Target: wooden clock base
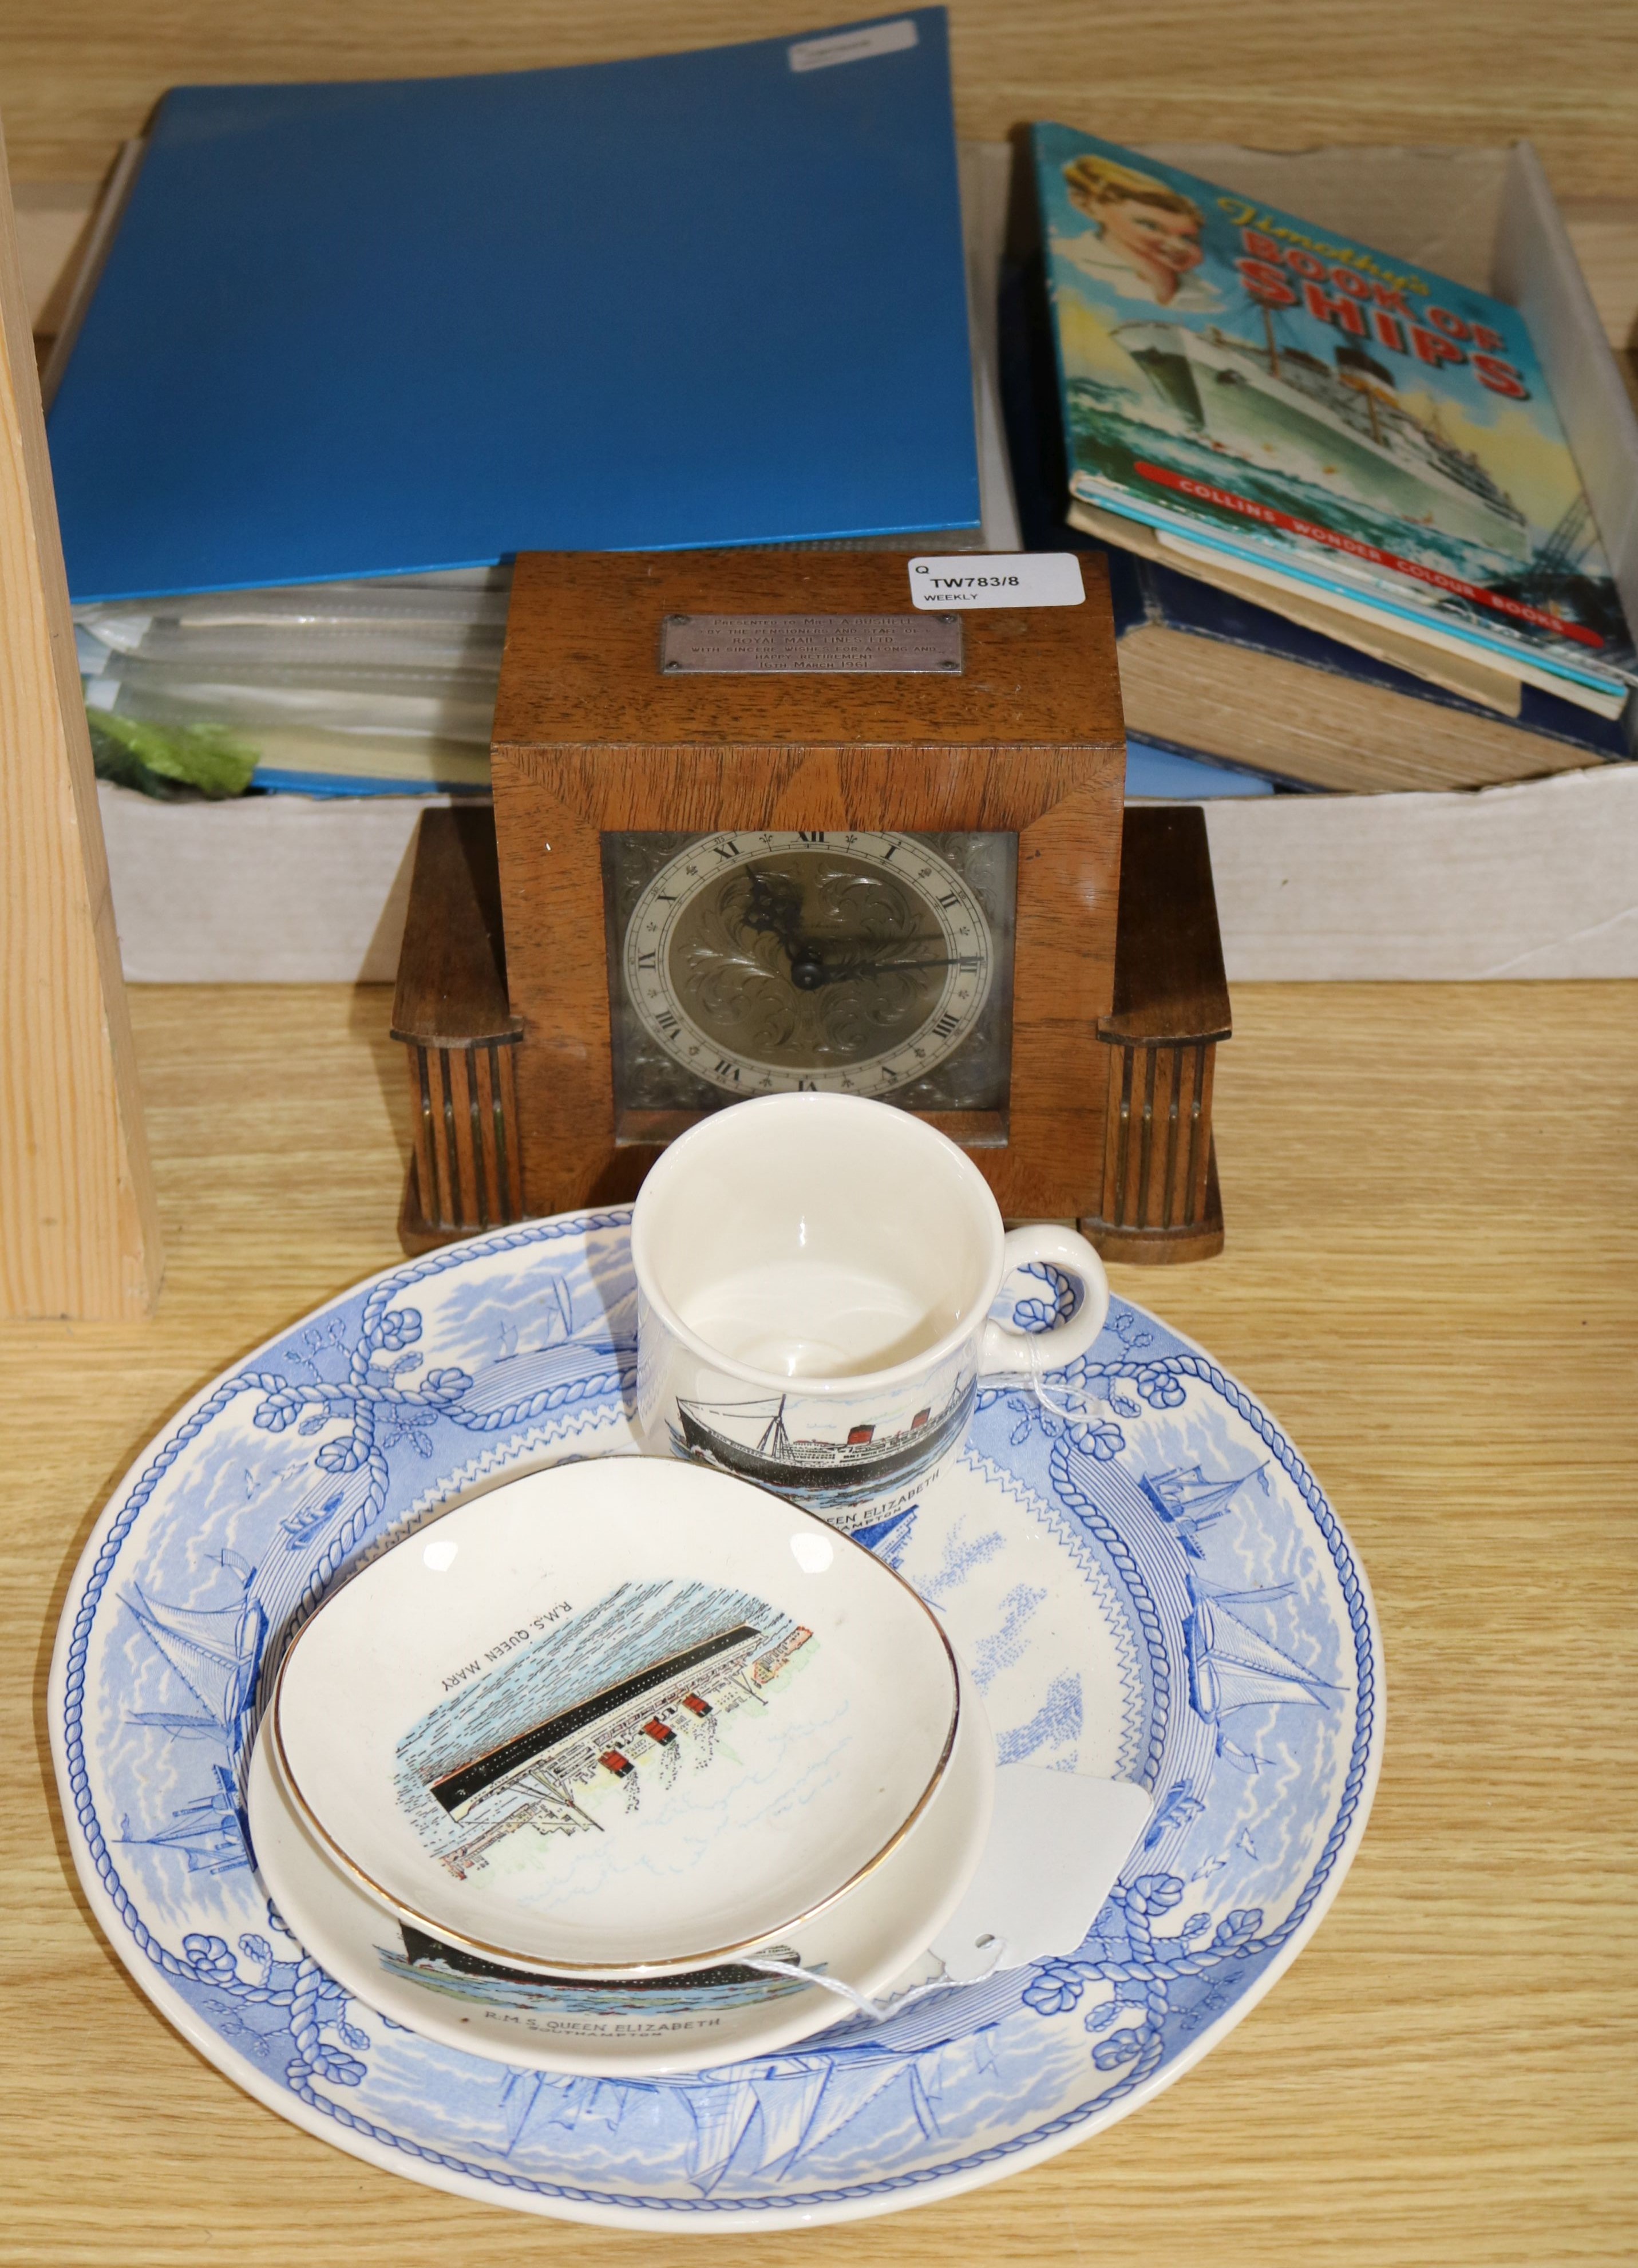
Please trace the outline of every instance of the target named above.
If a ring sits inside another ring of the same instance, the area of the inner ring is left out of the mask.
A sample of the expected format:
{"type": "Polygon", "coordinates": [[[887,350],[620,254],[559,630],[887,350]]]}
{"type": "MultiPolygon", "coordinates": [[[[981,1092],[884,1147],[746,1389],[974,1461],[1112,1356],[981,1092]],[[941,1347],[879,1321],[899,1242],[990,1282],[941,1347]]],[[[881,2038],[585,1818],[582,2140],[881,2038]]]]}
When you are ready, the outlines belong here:
{"type": "MultiPolygon", "coordinates": [[[[1216,1046],[1230,1036],[1230,1016],[1205,826],[1197,806],[1128,808],[1124,816],[1113,1007],[1088,1042],[1107,1054],[1108,1101],[1101,1211],[1079,1225],[1108,1262],[1171,1264],[1214,1257],[1223,1247],[1223,1223],[1210,1119],[1216,1046]]],[[[393,1010],[393,1035],[407,1048],[414,1140],[399,1224],[400,1243],[411,1256],[525,1216],[518,1166],[522,1152],[512,1060],[520,1029],[508,1003],[493,814],[484,807],[430,810],[421,820],[393,1010]]]]}
{"type": "Polygon", "coordinates": [[[1113,1224],[1100,1218],[1083,1218],[1078,1225],[1107,1263],[1145,1265],[1173,1264],[1214,1258],[1223,1251],[1224,1241],[1223,1221],[1214,1141],[1208,1135],[1206,1184],[1199,1218],[1151,1226],[1113,1224]]]}
{"type": "Polygon", "coordinates": [[[1113,1009],[1097,1028],[1109,1061],[1104,1176],[1100,1212],[1079,1224],[1106,1261],[1155,1264],[1212,1258],[1223,1249],[1224,1230],[1210,1119],[1216,1046],[1230,1036],[1230,1018],[1204,818],[1197,806],[1133,808],[1125,812],[1113,1009]]]}
{"type": "Polygon", "coordinates": [[[400,1243],[411,1255],[524,1217],[514,1061],[520,1027],[510,1012],[507,992],[493,812],[486,806],[434,810],[421,818],[394,1001],[391,1035],[406,1047],[411,1101],[412,1152],[399,1224],[400,1243]]]}

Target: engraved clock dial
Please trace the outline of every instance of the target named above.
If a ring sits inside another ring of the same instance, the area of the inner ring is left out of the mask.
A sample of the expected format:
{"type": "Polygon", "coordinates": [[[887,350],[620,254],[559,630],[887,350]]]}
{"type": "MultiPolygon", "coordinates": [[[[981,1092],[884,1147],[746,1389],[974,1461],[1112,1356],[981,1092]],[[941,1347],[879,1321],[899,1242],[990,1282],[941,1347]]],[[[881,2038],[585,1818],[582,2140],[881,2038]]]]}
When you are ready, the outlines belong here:
{"type": "Polygon", "coordinates": [[[748,830],[697,837],[656,872],[631,911],[622,941],[625,994],[647,1033],[682,1070],[731,1094],[820,1088],[886,1098],[927,1076],[963,1044],[979,1023],[995,977],[995,939],[980,898],[951,865],[915,836],[853,831],[814,835],[748,830]]]}

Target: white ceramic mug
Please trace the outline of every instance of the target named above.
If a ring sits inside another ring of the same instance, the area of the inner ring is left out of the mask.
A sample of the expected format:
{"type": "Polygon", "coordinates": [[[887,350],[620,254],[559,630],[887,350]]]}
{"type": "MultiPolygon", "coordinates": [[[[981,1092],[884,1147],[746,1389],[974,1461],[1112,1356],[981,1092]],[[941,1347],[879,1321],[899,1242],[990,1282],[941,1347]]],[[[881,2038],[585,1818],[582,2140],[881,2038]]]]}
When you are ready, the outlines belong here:
{"type": "Polygon", "coordinates": [[[1041,1360],[1058,1367],[1088,1351],[1102,1327],[1110,1300],[1104,1269],[1091,1244],[1069,1227],[1044,1223],[1006,1231],[989,1187],[963,1150],[926,1123],[886,1104],[836,1094],[795,1093],[752,1099],[707,1117],[671,1145],[648,1174],[633,1212],[632,1250],[638,1290],[638,1428],[650,1452],[695,1457],[779,1491],[849,1534],[868,1531],[914,1503],[966,1436],[981,1373],[1031,1373],[1041,1360]],[[1034,1336],[988,1315],[1005,1276],[1028,1263],[1047,1263],[1080,1282],[1078,1308],[1050,1335],[1034,1336]]]}

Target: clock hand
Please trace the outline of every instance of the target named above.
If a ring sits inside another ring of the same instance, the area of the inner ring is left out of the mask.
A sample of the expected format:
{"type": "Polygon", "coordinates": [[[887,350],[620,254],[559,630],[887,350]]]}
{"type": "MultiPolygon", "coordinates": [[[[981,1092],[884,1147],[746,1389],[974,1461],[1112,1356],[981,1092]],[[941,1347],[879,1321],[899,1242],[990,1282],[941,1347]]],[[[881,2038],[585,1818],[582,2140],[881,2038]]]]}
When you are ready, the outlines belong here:
{"type": "Polygon", "coordinates": [[[863,962],[856,964],[856,973],[866,975],[907,972],[959,965],[961,956],[946,956],[916,961],[880,963],[863,962]]]}
{"type": "Polygon", "coordinates": [[[744,920],[755,933],[773,936],[792,961],[806,954],[807,946],[798,932],[802,906],[801,892],[785,878],[754,867],[748,868],[749,893],[744,920]]]}
{"type": "Polygon", "coordinates": [[[810,990],[844,982],[892,973],[908,973],[957,965],[961,956],[949,956],[895,962],[874,962],[855,959],[827,966],[820,956],[821,949],[813,941],[803,941],[800,952],[792,955],[790,978],[797,989],[810,990]]]}

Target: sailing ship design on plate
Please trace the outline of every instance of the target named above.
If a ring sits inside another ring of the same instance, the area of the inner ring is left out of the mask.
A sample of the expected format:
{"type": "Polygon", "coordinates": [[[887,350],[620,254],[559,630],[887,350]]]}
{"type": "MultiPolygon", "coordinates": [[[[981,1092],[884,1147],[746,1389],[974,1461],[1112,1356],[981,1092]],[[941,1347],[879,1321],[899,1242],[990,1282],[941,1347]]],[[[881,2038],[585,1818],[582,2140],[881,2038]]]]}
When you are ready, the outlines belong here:
{"type": "Polygon", "coordinates": [[[121,1843],[182,1854],[190,1874],[222,1874],[250,1866],[246,1824],[234,1776],[224,1765],[211,1766],[212,1790],[175,1807],[169,1820],[143,1834],[133,1833],[129,1815],[121,1822],[121,1843]]]}
{"type": "MultiPolygon", "coordinates": [[[[251,1721],[258,1676],[268,1631],[268,1615],[253,1594],[256,1571],[230,1551],[220,1563],[240,1579],[240,1596],[228,1604],[199,1606],[165,1602],[133,1582],[124,1594],[124,1604],[146,1639],[197,1706],[129,1712],[126,1721],[180,1742],[209,1743],[236,1752],[251,1721]]],[[[190,1874],[224,1874],[249,1867],[246,1821],[235,1777],[218,1762],[211,1766],[208,1789],[175,1805],[169,1818],[137,1834],[128,1817],[121,1822],[121,1842],[181,1853],[190,1874]]]]}
{"type": "Polygon", "coordinates": [[[235,1743],[248,1722],[268,1626],[265,1611],[251,1594],[255,1570],[243,1566],[244,1590],[239,1600],[229,1605],[198,1608],[160,1602],[133,1583],[124,1602],[161,1655],[202,1707],[202,1712],[143,1712],[135,1721],[157,1723],[180,1737],[226,1737],[235,1743]]]}
{"type": "Polygon", "coordinates": [[[641,1815],[645,1789],[674,1796],[683,1778],[708,1774],[724,1743],[723,1727],[739,1710],[765,1711],[788,1691],[796,1665],[804,1667],[817,1649],[812,1631],[752,1594],[693,1581],[625,1582],[594,1606],[555,1625],[436,1705],[399,1746],[399,1798],[424,1842],[451,1875],[462,1881],[488,1871],[510,1843],[508,1872],[547,1859],[554,1838],[606,1834],[641,1815]]]}
{"type": "Polygon", "coordinates": [[[1216,1729],[1216,1755],[1241,1770],[1256,1770],[1257,1759],[1229,1738],[1223,1720],[1237,1712],[1287,1705],[1322,1705],[1328,1686],[1255,1629],[1236,1609],[1282,1594],[1279,1590],[1262,1588],[1244,1592],[1208,1592],[1196,1582],[1189,1584],[1194,1608],[1184,1622],[1190,1699],[1197,1713],[1216,1729]]]}
{"type": "MultiPolygon", "coordinates": [[[[1200,1572],[1191,1570],[1184,1577],[1190,1609],[1183,1622],[1189,1700],[1197,1715],[1215,1729],[1216,1755],[1237,1770],[1250,1772],[1259,1769],[1258,1756],[1230,1737],[1223,1720],[1234,1714],[1285,1705],[1321,1705],[1331,1688],[1247,1620],[1249,1610],[1289,1596],[1289,1585],[1264,1585],[1244,1590],[1209,1587],[1200,1572]]],[[[1162,1520],[1175,1529],[1186,1554],[1197,1561],[1205,1556],[1201,1533],[1229,1517],[1246,1484],[1261,1481],[1267,1467],[1261,1463],[1236,1476],[1210,1479],[1198,1464],[1143,1476],[1138,1485],[1162,1520]]]]}
{"type": "Polygon", "coordinates": [[[671,1428],[673,1450],[826,1510],[870,1500],[929,1473],[944,1454],[961,1439],[971,1413],[977,1380],[971,1375],[959,1381],[941,1409],[926,1403],[901,1422],[870,1420],[837,1423],[833,1405],[811,1398],[798,1404],[803,1415],[792,1414],[790,1395],[724,1403],[678,1399],[678,1424],[671,1428]],[[810,1424],[826,1427],[825,1432],[800,1431],[810,1424]]]}

